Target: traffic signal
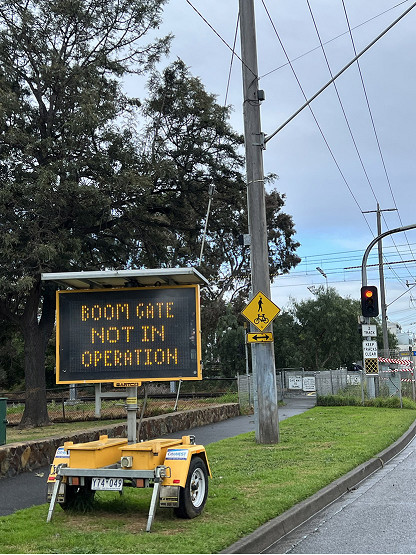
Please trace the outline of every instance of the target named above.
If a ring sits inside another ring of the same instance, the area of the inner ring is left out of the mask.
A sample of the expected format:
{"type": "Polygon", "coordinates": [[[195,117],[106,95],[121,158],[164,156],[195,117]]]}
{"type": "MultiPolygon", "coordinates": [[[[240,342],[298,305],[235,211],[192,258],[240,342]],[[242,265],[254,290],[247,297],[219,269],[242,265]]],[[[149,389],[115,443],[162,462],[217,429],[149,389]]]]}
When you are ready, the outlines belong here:
{"type": "Polygon", "coordinates": [[[374,317],[378,316],[379,312],[378,303],[378,294],[377,287],[373,286],[363,286],[361,289],[361,299],[362,315],[365,317],[374,317]]]}

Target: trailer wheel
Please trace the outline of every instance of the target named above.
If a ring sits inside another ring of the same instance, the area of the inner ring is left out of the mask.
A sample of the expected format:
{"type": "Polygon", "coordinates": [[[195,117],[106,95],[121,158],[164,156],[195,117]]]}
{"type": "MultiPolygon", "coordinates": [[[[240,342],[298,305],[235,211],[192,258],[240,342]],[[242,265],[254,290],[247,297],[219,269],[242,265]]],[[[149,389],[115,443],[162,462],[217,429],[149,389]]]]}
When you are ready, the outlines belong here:
{"type": "Polygon", "coordinates": [[[85,486],[78,486],[66,485],[66,493],[65,502],[59,504],[65,510],[73,510],[85,512],[91,509],[95,494],[95,490],[91,490],[91,484],[87,482],[85,486]]]}
{"type": "Polygon", "coordinates": [[[185,488],[180,487],[179,502],[179,507],[173,509],[177,517],[190,519],[194,518],[202,512],[206,502],[208,491],[208,474],[205,462],[200,457],[196,456],[191,459],[191,461],[185,488]]]}

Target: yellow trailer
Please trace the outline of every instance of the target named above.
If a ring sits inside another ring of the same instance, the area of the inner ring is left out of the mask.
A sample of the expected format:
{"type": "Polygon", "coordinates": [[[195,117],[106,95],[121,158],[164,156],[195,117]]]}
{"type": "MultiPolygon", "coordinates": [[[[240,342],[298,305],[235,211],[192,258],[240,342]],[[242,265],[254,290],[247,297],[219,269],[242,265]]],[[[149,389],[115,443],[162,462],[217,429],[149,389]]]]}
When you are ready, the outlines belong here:
{"type": "Polygon", "coordinates": [[[155,515],[157,503],[161,507],[173,507],[176,515],[182,518],[194,518],[202,512],[206,502],[208,491],[208,477],[212,476],[204,446],[196,444],[194,436],[184,436],[180,439],[156,439],[128,445],[128,439],[113,438],[103,435],[96,441],[76,444],[67,442],[57,450],[48,478],[47,498],[50,503],[47,522],[51,521],[56,502],[64,509],[73,508],[79,501],[92,500],[96,491],[109,491],[122,492],[124,487],[133,487],[137,488],[152,487],[153,491],[146,529],[149,533],[155,515]]]}

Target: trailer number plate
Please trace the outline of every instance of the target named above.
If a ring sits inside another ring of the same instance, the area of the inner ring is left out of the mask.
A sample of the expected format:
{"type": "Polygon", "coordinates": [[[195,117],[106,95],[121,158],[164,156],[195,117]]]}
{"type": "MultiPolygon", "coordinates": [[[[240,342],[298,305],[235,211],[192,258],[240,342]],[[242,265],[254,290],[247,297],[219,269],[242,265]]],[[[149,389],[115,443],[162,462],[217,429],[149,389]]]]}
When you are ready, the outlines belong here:
{"type": "Polygon", "coordinates": [[[92,478],[92,482],[91,487],[92,490],[111,491],[121,491],[123,487],[123,478],[92,478]]]}

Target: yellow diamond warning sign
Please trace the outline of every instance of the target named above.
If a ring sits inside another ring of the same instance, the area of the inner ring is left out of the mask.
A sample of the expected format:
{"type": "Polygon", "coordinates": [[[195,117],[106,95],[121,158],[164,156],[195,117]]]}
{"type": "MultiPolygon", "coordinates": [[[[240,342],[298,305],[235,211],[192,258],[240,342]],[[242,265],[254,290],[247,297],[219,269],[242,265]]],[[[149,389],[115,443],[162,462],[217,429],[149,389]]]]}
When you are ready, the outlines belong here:
{"type": "Polygon", "coordinates": [[[241,313],[249,321],[261,331],[265,329],[280,312],[280,308],[276,305],[263,293],[260,290],[247,305],[241,313]]]}

